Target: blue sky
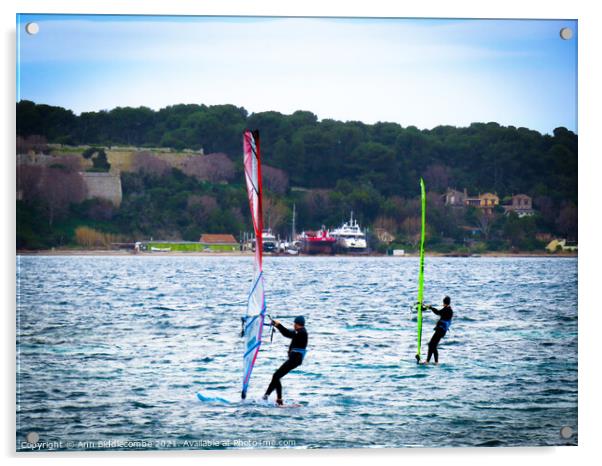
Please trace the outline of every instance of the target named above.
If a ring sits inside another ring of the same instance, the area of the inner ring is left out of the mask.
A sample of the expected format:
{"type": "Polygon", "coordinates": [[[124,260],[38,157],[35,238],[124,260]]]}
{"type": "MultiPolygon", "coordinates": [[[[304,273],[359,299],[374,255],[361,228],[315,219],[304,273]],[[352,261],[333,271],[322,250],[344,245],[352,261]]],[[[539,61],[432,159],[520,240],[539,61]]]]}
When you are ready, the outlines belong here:
{"type": "Polygon", "coordinates": [[[369,123],[386,120],[427,129],[439,125],[467,126],[472,122],[496,121],[504,125],[525,126],[547,134],[560,125],[577,131],[577,23],[573,20],[450,20],[410,19],[255,18],[46,15],[22,15],[18,17],[18,99],[63,106],[77,112],[143,105],[155,109],[179,103],[234,104],[253,112],[273,110],[288,114],[300,109],[315,112],[320,119],[359,120],[369,123]],[[571,27],[576,35],[567,42],[558,37],[561,27],[571,27]],[[25,33],[24,25],[36,21],[41,29],[34,37],[25,33]]]}

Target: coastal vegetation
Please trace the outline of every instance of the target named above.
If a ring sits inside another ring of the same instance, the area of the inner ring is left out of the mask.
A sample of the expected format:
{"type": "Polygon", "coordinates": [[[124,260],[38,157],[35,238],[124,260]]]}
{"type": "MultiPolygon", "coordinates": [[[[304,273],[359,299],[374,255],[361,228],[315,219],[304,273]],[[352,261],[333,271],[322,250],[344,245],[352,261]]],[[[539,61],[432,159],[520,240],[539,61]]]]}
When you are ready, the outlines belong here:
{"type": "Polygon", "coordinates": [[[229,233],[238,238],[251,229],[242,169],[241,135],[244,128],[260,128],[265,195],[264,222],[283,237],[290,236],[293,204],[297,213],[297,230],[338,226],[351,212],[368,229],[371,247],[382,252],[392,248],[414,250],[419,232],[418,178],[424,177],[428,193],[428,250],[443,252],[529,251],[542,250],[550,237],[577,239],[577,134],[559,127],[550,134],[494,123],[474,123],[467,127],[440,126],[426,131],[389,122],[369,123],[320,119],[308,110],[286,115],[276,112],[251,113],[234,105],[175,105],[155,111],[147,108],[121,108],[78,115],[64,108],[22,101],[17,104],[17,154],[46,154],[43,162],[27,160],[18,163],[17,248],[40,248],[87,244],[81,228],[90,228],[102,235],[122,241],[150,240],[197,241],[202,233],[229,233]],[[495,193],[504,205],[516,194],[525,194],[533,200],[534,215],[520,217],[498,205],[485,214],[481,208],[447,205],[444,196],[448,188],[477,193],[495,193]],[[122,202],[118,205],[99,198],[88,199],[80,177],[83,171],[116,172],[120,173],[122,202]],[[395,237],[390,243],[378,240],[382,230],[395,237]]]}

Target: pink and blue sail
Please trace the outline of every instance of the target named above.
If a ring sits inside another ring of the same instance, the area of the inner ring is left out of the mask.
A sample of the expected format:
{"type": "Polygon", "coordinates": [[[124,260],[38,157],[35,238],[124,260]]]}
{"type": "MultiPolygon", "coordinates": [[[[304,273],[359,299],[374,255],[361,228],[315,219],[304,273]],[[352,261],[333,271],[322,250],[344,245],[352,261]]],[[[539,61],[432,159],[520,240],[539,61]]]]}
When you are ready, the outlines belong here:
{"type": "Polygon", "coordinates": [[[244,352],[243,361],[243,376],[241,397],[245,400],[254,366],[261,346],[264,323],[266,315],[265,289],[262,265],[263,251],[262,238],[263,224],[262,201],[262,188],[259,131],[245,131],[243,138],[244,168],[247,190],[255,238],[254,274],[252,286],[248,298],[246,315],[243,319],[244,352]]]}

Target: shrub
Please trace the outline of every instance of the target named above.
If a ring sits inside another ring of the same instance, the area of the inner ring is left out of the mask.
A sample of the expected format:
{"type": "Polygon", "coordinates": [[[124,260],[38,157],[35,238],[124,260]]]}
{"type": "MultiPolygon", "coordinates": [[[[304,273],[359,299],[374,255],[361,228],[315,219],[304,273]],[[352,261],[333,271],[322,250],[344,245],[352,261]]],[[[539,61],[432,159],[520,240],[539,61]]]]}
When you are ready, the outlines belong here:
{"type": "Polygon", "coordinates": [[[111,243],[116,241],[117,239],[116,235],[102,232],[86,226],[81,226],[75,229],[75,239],[77,244],[84,247],[110,247],[111,243]]]}

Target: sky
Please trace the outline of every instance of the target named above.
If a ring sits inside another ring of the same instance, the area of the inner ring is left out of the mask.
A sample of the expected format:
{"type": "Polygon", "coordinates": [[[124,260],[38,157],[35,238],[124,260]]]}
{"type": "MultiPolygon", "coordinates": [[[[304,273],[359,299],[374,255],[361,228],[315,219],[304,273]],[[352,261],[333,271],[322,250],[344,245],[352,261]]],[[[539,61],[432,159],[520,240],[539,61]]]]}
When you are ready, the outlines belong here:
{"type": "Polygon", "coordinates": [[[305,18],[36,15],[17,15],[17,99],[61,106],[78,113],[125,106],[159,108],[180,103],[231,104],[244,107],[251,113],[273,110],[288,114],[300,109],[314,112],[319,119],[358,120],[367,123],[386,121],[429,129],[439,125],[469,126],[472,122],[494,122],[550,133],[560,125],[577,132],[577,22],[573,20],[472,20],[305,18]],[[562,40],[558,31],[565,26],[573,29],[573,39],[562,40]],[[26,23],[37,22],[40,31],[32,36],[25,32],[26,23]]]}

